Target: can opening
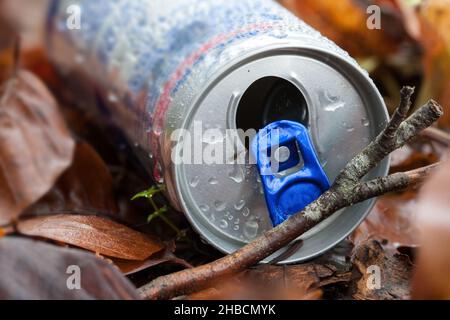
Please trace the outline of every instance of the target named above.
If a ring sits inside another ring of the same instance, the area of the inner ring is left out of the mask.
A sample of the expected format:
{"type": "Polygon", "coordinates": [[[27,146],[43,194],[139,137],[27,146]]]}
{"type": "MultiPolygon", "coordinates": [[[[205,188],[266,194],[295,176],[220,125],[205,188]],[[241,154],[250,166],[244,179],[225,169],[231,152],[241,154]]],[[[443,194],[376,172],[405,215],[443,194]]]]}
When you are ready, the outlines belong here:
{"type": "MultiPolygon", "coordinates": [[[[243,130],[253,129],[258,130],[273,122],[281,120],[289,120],[299,122],[308,127],[308,111],[306,99],[299,89],[293,84],[285,79],[273,76],[270,76],[259,79],[250,85],[243,95],[238,105],[236,116],[236,127],[243,130]]],[[[248,141],[245,141],[245,146],[248,150],[248,141]]]]}

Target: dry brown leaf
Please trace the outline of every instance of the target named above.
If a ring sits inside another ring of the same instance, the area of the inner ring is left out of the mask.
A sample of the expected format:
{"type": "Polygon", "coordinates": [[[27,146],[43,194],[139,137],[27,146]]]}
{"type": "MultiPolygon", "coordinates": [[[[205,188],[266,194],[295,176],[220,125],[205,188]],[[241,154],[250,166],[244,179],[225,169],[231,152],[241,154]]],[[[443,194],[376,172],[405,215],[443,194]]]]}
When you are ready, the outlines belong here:
{"type": "Polygon", "coordinates": [[[370,240],[361,244],[354,249],[354,254],[352,260],[361,277],[356,284],[356,291],[352,297],[358,300],[376,300],[409,299],[410,295],[410,281],[412,274],[412,264],[408,256],[384,250],[380,243],[375,240],[370,240]],[[380,288],[372,287],[367,284],[372,280],[374,275],[369,267],[378,267],[380,272],[380,288]]]}
{"type": "Polygon", "coordinates": [[[436,99],[445,109],[444,115],[438,122],[443,126],[450,127],[450,45],[450,1],[446,0],[428,0],[423,2],[419,15],[421,26],[421,42],[424,48],[423,62],[424,66],[425,78],[420,101],[422,102],[431,98],[436,99]]]}
{"type": "Polygon", "coordinates": [[[158,252],[152,255],[144,261],[138,261],[118,259],[112,259],[113,263],[126,275],[130,275],[147,269],[160,264],[167,263],[176,264],[182,266],[186,268],[193,268],[190,264],[184,260],[176,257],[170,250],[166,249],[158,252]]]}
{"type": "Polygon", "coordinates": [[[305,263],[307,264],[281,266],[271,265],[261,265],[255,268],[249,269],[235,277],[221,281],[216,285],[208,289],[195,293],[188,297],[193,300],[206,299],[210,300],[237,299],[268,300],[266,299],[287,300],[304,300],[319,299],[322,295],[321,287],[327,285],[350,281],[351,272],[343,272],[330,265],[314,263],[305,263]]]}
{"type": "Polygon", "coordinates": [[[90,253],[75,249],[64,248],[32,240],[10,237],[0,238],[0,255],[1,259],[0,268],[0,299],[140,299],[134,286],[114,267],[90,253]],[[74,274],[69,267],[80,267],[80,288],[76,290],[70,290],[67,285],[70,276],[74,274]]]}
{"type": "Polygon", "coordinates": [[[430,147],[431,143],[424,143],[420,142],[422,143],[417,143],[413,146],[407,145],[395,151],[391,154],[390,163],[390,173],[401,172],[412,170],[430,165],[439,161],[440,157],[446,153],[446,151],[442,154],[436,150],[430,147]]]}
{"type": "Polygon", "coordinates": [[[68,168],[58,180],[54,187],[42,198],[25,211],[23,215],[45,215],[61,213],[83,213],[113,215],[117,214],[118,210],[114,195],[113,182],[109,169],[94,149],[88,144],[83,142],[79,142],[76,147],[72,165],[68,168]]]}
{"type": "Polygon", "coordinates": [[[414,247],[419,245],[418,230],[415,222],[416,214],[416,199],[417,193],[414,191],[408,191],[400,194],[391,194],[380,197],[376,202],[375,206],[367,217],[355,231],[351,236],[351,240],[357,245],[369,239],[375,239],[379,241],[388,241],[390,245],[395,247],[402,246],[414,247]]]}
{"type": "Polygon", "coordinates": [[[6,23],[0,19],[0,88],[12,75],[16,66],[16,61],[13,61],[17,58],[16,55],[16,40],[13,36],[13,32],[9,26],[5,24],[6,23]]]}
{"type": "Polygon", "coordinates": [[[354,57],[363,57],[376,55],[383,56],[394,52],[398,49],[401,42],[407,38],[407,34],[404,28],[402,15],[399,8],[393,0],[384,0],[372,1],[372,4],[380,5],[383,9],[382,24],[382,30],[371,30],[367,28],[367,20],[369,16],[366,12],[367,2],[359,3],[361,1],[351,0],[341,0],[337,1],[321,0],[281,0],[280,2],[306,22],[345,49],[354,57]]]}
{"type": "Polygon", "coordinates": [[[74,147],[74,142],[55,101],[51,94],[42,82],[32,74],[26,71],[18,71],[17,76],[6,83],[5,91],[0,99],[0,195],[0,225],[9,223],[20,215],[24,209],[44,195],[50,189],[61,174],[71,164],[74,147]]]}
{"type": "Polygon", "coordinates": [[[417,266],[414,277],[412,294],[413,298],[422,299],[450,299],[450,253],[449,249],[450,245],[450,199],[449,195],[450,183],[450,163],[448,160],[431,178],[423,187],[419,196],[417,208],[418,219],[417,220],[417,226],[420,231],[421,246],[418,253],[417,262],[417,266]]]}
{"type": "Polygon", "coordinates": [[[94,216],[72,215],[58,215],[37,217],[21,221],[17,225],[18,232],[24,235],[42,237],[62,242],[86,249],[106,256],[129,260],[145,260],[153,254],[163,249],[162,245],[143,234],[118,223],[105,218],[94,216]]]}

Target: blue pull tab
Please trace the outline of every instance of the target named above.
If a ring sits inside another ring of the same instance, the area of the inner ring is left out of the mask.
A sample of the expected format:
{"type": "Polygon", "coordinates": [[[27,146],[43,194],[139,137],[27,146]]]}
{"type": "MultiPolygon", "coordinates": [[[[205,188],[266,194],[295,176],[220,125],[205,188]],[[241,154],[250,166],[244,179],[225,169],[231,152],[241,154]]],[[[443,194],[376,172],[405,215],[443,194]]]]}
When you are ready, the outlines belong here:
{"type": "Polygon", "coordinates": [[[280,224],[290,216],[300,211],[330,188],[330,183],[319,162],[306,127],[299,123],[284,120],[272,123],[262,129],[254,139],[251,146],[253,154],[257,160],[257,164],[264,190],[267,205],[274,226],[280,224]]]}

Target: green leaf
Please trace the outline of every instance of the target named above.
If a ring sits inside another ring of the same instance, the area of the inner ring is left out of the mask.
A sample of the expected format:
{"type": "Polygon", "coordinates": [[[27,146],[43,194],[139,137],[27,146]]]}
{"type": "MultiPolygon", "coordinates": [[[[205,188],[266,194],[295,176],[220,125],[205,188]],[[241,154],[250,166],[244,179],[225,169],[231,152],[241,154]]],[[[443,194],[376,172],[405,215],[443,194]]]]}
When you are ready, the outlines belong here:
{"type": "Polygon", "coordinates": [[[138,193],[131,198],[132,201],[140,198],[144,198],[151,199],[155,194],[160,193],[160,192],[165,190],[165,186],[163,185],[155,185],[157,186],[153,186],[149,189],[138,193]]]}

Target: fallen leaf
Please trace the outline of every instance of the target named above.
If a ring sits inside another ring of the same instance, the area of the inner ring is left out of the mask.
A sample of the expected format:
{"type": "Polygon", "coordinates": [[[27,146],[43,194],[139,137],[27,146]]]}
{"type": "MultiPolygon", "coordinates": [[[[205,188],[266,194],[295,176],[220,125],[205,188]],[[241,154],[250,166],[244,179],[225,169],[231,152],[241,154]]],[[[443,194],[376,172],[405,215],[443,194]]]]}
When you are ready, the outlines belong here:
{"type": "Polygon", "coordinates": [[[129,260],[145,260],[153,254],[163,249],[163,246],[146,235],[131,229],[125,226],[105,218],[94,216],[75,215],[59,214],[61,215],[42,216],[20,221],[17,226],[18,232],[24,235],[42,237],[62,242],[86,249],[104,255],[129,260]]]}
{"type": "Polygon", "coordinates": [[[112,259],[113,263],[126,275],[130,275],[147,269],[160,264],[167,263],[176,264],[182,266],[186,268],[192,268],[192,265],[191,265],[183,259],[176,257],[170,250],[166,249],[155,253],[143,261],[128,260],[118,259],[116,258],[112,259]]]}
{"type": "Polygon", "coordinates": [[[442,155],[432,148],[430,143],[425,142],[423,143],[417,143],[413,146],[411,145],[407,145],[395,151],[391,154],[390,163],[390,173],[401,172],[412,170],[430,165],[439,161],[441,156],[442,155]]]}
{"type": "Polygon", "coordinates": [[[222,280],[217,284],[205,290],[196,293],[189,296],[190,300],[212,299],[216,300],[237,299],[266,300],[270,299],[281,300],[304,300],[319,299],[322,295],[322,287],[340,283],[346,283],[350,282],[352,274],[347,270],[341,270],[330,264],[324,264],[312,262],[304,264],[279,266],[277,265],[260,265],[254,268],[249,269],[234,277],[222,280]]]}
{"type": "Polygon", "coordinates": [[[350,238],[356,246],[369,239],[375,239],[381,242],[388,242],[390,246],[395,247],[404,246],[413,247],[419,245],[418,230],[416,226],[416,199],[417,193],[413,190],[398,194],[390,194],[380,197],[367,217],[353,233],[350,238]]]}
{"type": "Polygon", "coordinates": [[[297,15],[303,20],[318,30],[325,36],[329,38],[348,51],[352,56],[360,58],[374,55],[382,57],[397,51],[401,43],[408,40],[408,34],[404,28],[402,12],[395,2],[383,0],[371,1],[371,4],[380,5],[382,15],[381,17],[382,29],[368,29],[367,22],[369,15],[366,11],[368,6],[367,2],[348,0],[331,1],[327,0],[280,0],[282,4],[297,15]]]}
{"type": "Polygon", "coordinates": [[[2,260],[0,264],[0,299],[109,299],[139,299],[136,289],[116,268],[92,254],[81,250],[64,248],[32,240],[12,237],[0,238],[0,256],[2,260]],[[80,272],[80,288],[76,290],[69,289],[68,284],[75,284],[68,278],[75,274],[78,267],[80,272]]]}
{"type": "Polygon", "coordinates": [[[0,225],[9,223],[20,215],[24,209],[48,192],[58,178],[71,163],[74,149],[74,142],[54,99],[43,83],[32,74],[26,71],[18,71],[17,76],[7,82],[3,95],[0,99],[0,195],[0,225]]]}
{"type": "Polygon", "coordinates": [[[422,103],[430,98],[437,100],[443,106],[445,111],[443,116],[439,121],[440,125],[446,127],[450,127],[450,113],[448,108],[450,108],[450,6],[450,2],[447,0],[430,0],[424,1],[419,12],[419,17],[421,24],[421,43],[424,49],[423,59],[424,71],[425,75],[424,82],[420,97],[420,102],[422,103]]]}
{"type": "Polygon", "coordinates": [[[408,256],[385,250],[377,240],[370,240],[355,247],[352,259],[355,267],[361,278],[356,283],[353,298],[359,300],[376,300],[409,299],[410,295],[410,281],[412,274],[412,264],[408,256]],[[380,276],[378,288],[375,277],[380,276]],[[380,270],[378,275],[375,270],[380,270]]]}
{"type": "Polygon", "coordinates": [[[16,66],[17,53],[15,51],[17,50],[16,45],[17,45],[15,36],[12,28],[8,25],[0,18],[0,87],[12,76],[15,70],[16,66]]]}
{"type": "Polygon", "coordinates": [[[28,49],[37,45],[42,45],[45,41],[45,22],[51,0],[36,0],[32,1],[24,0],[2,0],[0,3],[0,19],[6,22],[9,26],[13,27],[16,32],[20,34],[22,44],[22,48],[28,49]]]}
{"type": "MultiPolygon", "coordinates": [[[[34,46],[27,49],[21,51],[20,59],[20,63],[25,69],[30,71],[44,81],[49,88],[58,95],[58,99],[61,94],[62,93],[59,91],[70,90],[67,86],[61,79],[58,75],[56,70],[49,60],[45,49],[41,46],[34,46]]],[[[67,122],[69,120],[66,118],[67,122]]]]}
{"type": "Polygon", "coordinates": [[[418,217],[417,222],[417,227],[420,231],[421,246],[418,250],[417,260],[417,267],[414,274],[412,296],[416,299],[450,299],[450,253],[448,249],[450,245],[450,199],[449,195],[450,181],[450,162],[446,161],[441,167],[429,180],[423,187],[418,199],[417,212],[418,217]]]}
{"type": "MultiPolygon", "coordinates": [[[[208,289],[189,295],[188,300],[292,300],[312,300],[319,299],[322,295],[322,291],[317,287],[320,281],[319,277],[316,270],[313,265],[308,264],[304,265],[282,266],[263,265],[247,270],[236,276],[223,279],[220,282],[208,289]]],[[[332,272],[328,269],[325,276],[329,276],[332,272]]]]}
{"type": "Polygon", "coordinates": [[[63,213],[99,214],[108,215],[116,215],[119,210],[115,201],[113,186],[113,180],[108,168],[96,151],[88,144],[80,141],[76,146],[72,164],[57,181],[54,187],[43,197],[24,212],[24,216],[45,215],[63,213]]]}

